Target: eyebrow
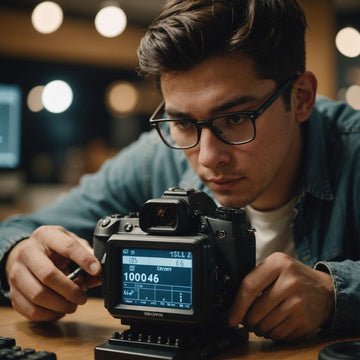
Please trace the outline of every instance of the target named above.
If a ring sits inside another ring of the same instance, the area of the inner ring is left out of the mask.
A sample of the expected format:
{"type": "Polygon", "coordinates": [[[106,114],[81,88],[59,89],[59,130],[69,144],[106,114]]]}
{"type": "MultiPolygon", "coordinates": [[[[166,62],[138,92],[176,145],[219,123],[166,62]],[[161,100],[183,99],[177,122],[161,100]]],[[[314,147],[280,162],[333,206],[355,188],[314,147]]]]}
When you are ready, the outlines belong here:
{"type": "MultiPolygon", "coordinates": [[[[231,99],[222,104],[218,106],[216,106],[210,110],[210,116],[214,116],[217,114],[225,112],[234,107],[237,106],[251,103],[258,100],[259,99],[254,96],[249,96],[243,96],[231,99]]],[[[168,116],[178,118],[192,118],[191,114],[189,113],[170,108],[166,108],[166,103],[164,111],[168,116]]]]}

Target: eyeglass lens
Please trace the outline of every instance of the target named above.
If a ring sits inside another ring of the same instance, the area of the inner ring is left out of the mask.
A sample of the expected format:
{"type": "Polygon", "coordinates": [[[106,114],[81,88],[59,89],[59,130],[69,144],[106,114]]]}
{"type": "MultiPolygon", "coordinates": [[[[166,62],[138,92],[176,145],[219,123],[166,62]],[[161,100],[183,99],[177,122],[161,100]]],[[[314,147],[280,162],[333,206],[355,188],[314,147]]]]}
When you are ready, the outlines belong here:
{"type": "MultiPolygon", "coordinates": [[[[252,139],[254,135],[254,127],[251,118],[245,114],[234,114],[218,117],[210,121],[209,126],[213,133],[219,138],[227,143],[239,143],[246,142],[252,139]]],[[[194,121],[186,120],[179,120],[175,121],[164,121],[159,124],[159,126],[163,139],[171,146],[180,148],[193,146],[198,142],[200,133],[200,125],[196,126],[194,121]]]]}

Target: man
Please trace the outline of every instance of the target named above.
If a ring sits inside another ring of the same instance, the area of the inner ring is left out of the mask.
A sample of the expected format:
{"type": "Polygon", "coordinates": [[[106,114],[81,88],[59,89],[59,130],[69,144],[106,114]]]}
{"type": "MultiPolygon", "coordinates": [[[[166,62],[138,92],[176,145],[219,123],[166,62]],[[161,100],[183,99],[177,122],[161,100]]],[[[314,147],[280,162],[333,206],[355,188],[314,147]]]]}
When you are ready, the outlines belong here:
{"type": "Polygon", "coordinates": [[[275,340],[293,340],[322,328],[338,331],[359,330],[360,318],[360,221],[360,115],[346,106],[321,98],[316,102],[316,77],[305,69],[304,33],[306,24],[303,12],[296,0],[173,0],[168,3],[143,37],[139,50],[140,74],[155,79],[165,99],[150,120],[160,137],[154,131],[141,136],[139,140],[103,166],[97,174],[84,177],[80,185],[59,202],[37,213],[8,220],[0,226],[2,263],[6,270],[1,286],[4,295],[9,296],[15,309],[32,320],[56,320],[86,301],[86,289],[99,283],[100,266],[85,238],[90,241],[97,219],[112,213],[127,213],[138,210],[145,200],[158,197],[170,186],[195,187],[213,196],[223,206],[244,207],[256,231],[258,266],[242,281],[229,315],[230,325],[244,324],[249,330],[275,340]],[[91,276],[71,282],[67,277],[70,260],[82,267],[91,276]]]}

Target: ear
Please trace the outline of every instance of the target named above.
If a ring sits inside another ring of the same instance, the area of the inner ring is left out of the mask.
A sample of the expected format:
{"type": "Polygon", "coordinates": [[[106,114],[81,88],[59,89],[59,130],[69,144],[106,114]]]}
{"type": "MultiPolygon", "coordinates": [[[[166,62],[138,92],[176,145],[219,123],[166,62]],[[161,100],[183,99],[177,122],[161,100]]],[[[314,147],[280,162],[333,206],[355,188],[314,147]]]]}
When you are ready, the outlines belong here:
{"type": "Polygon", "coordinates": [[[306,121],[309,117],[315,104],[316,95],[317,87],[317,80],[315,76],[312,72],[307,71],[302,74],[294,81],[293,88],[293,105],[295,110],[296,120],[298,122],[302,122],[306,121]]]}

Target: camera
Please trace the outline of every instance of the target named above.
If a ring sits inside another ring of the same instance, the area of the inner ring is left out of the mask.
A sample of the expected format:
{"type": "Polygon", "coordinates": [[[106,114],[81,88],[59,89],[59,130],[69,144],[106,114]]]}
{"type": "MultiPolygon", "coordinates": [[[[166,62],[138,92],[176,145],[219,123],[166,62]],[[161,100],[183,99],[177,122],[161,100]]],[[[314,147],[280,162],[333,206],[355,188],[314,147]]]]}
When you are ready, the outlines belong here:
{"type": "Polygon", "coordinates": [[[225,348],[248,338],[248,332],[242,327],[232,327],[227,324],[227,316],[241,281],[255,266],[255,239],[254,232],[243,209],[220,207],[204,192],[191,189],[173,187],[168,189],[159,199],[151,199],[144,203],[139,212],[126,215],[114,214],[99,220],[95,229],[93,241],[95,255],[102,264],[102,286],[105,306],[113,317],[120,318],[123,325],[129,325],[129,329],[122,332],[117,332],[106,342],[95,348],[95,360],[135,359],[199,359],[208,357],[225,348]]]}

